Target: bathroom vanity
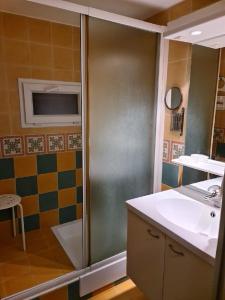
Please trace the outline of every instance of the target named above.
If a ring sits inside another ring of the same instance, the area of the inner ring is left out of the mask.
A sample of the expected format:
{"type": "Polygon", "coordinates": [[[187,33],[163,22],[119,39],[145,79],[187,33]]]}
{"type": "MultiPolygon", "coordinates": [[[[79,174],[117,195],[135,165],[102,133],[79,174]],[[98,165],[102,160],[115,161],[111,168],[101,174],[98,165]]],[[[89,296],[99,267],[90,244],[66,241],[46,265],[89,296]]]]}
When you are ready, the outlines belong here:
{"type": "MultiPolygon", "coordinates": [[[[176,190],[170,190],[134,199],[127,201],[128,213],[128,234],[127,257],[127,269],[128,275],[150,300],[198,300],[202,299],[207,300],[211,298],[213,279],[213,272],[214,260],[216,253],[217,241],[220,217],[220,209],[210,206],[186,196],[176,190]]],[[[192,185],[206,191],[209,186],[215,184],[221,185],[221,178],[217,178],[192,185]]]]}

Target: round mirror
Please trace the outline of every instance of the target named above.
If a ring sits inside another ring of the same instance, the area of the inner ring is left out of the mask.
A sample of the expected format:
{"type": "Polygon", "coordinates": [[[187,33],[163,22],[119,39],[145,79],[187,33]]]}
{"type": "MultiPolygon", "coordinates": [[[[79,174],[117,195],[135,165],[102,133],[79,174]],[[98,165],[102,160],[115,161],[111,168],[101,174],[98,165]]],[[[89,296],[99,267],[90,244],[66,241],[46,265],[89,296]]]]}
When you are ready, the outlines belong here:
{"type": "Polygon", "coordinates": [[[181,106],[182,102],[182,95],[180,89],[177,87],[171,87],[167,92],[165,99],[165,104],[167,108],[171,110],[175,110],[179,108],[181,106]]]}

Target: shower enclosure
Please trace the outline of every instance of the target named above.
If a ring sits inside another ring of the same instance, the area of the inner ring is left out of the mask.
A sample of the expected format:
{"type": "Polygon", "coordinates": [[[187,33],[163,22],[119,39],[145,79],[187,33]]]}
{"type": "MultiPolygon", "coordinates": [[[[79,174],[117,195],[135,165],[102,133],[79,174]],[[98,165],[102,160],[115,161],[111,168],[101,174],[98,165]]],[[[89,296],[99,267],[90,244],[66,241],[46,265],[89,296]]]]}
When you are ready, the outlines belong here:
{"type": "MultiPolygon", "coordinates": [[[[46,8],[49,16],[57,15],[63,18],[63,14],[68,16],[67,20],[72,20],[76,17],[77,13],[81,13],[81,36],[80,40],[81,50],[81,59],[73,58],[74,66],[80,65],[81,70],[80,77],[74,81],[81,80],[82,92],[82,122],[80,130],[82,137],[82,150],[76,155],[76,168],[82,169],[82,182],[77,183],[77,201],[83,206],[79,208],[79,217],[64,224],[54,224],[51,229],[68,257],[75,266],[75,270],[63,277],[57,278],[55,282],[48,282],[48,288],[55,288],[56,284],[63,284],[91,272],[100,262],[102,271],[110,258],[119,256],[126,260],[126,200],[159,191],[161,184],[163,140],[164,100],[167,64],[168,44],[162,37],[163,27],[129,18],[108,13],[63,1],[53,1],[33,0],[29,2],[30,8],[46,8]]],[[[93,291],[108,281],[107,280],[92,287],[93,291]]],[[[60,35],[62,40],[67,40],[62,31],[60,35]]],[[[73,45],[78,36],[73,36],[73,45]]],[[[64,201],[68,201],[66,194],[64,201]]],[[[78,49],[74,49],[74,55],[78,49]]]]}

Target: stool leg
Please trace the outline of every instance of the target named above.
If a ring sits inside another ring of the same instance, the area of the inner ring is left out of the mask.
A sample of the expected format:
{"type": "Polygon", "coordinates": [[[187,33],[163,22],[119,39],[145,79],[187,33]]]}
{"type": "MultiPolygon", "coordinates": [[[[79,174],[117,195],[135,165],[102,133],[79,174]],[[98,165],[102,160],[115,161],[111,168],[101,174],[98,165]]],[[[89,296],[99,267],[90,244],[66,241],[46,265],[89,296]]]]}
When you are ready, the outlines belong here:
{"type": "Polygon", "coordinates": [[[13,236],[16,237],[16,227],[15,212],[15,207],[12,207],[12,215],[13,229],[13,236]]]}
{"type": "Polygon", "coordinates": [[[24,224],[23,209],[22,205],[19,203],[18,205],[20,209],[21,223],[22,240],[23,242],[23,250],[26,251],[26,244],[25,235],[24,224]]]}

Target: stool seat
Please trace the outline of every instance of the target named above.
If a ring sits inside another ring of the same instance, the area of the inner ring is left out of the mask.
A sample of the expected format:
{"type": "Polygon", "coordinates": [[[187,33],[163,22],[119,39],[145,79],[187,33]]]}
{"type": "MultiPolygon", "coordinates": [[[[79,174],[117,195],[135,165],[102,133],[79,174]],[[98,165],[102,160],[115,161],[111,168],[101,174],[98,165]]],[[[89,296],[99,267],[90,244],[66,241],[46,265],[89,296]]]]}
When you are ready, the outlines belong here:
{"type": "Polygon", "coordinates": [[[11,208],[18,205],[21,201],[21,197],[17,195],[9,194],[3,194],[5,195],[0,195],[0,210],[2,210],[6,209],[11,208]]]}

